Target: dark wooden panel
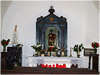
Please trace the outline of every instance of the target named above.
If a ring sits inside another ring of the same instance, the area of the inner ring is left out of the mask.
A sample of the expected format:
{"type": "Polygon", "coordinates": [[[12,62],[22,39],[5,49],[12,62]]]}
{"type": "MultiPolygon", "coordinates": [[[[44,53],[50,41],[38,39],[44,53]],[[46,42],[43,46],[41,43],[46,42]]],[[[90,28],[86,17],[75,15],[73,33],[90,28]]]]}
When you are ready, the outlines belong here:
{"type": "Polygon", "coordinates": [[[89,56],[91,53],[91,57],[92,56],[95,54],[94,49],[90,48],[84,48],[84,56],[89,56]]]}
{"type": "Polygon", "coordinates": [[[84,68],[48,68],[34,67],[16,67],[12,70],[2,70],[1,73],[4,74],[62,74],[60,75],[65,74],[98,74],[100,73],[95,70],[91,70],[84,68]]]}
{"type": "Polygon", "coordinates": [[[13,69],[14,65],[17,63],[18,66],[22,66],[22,47],[8,47],[7,50],[7,68],[9,69],[13,69]]]}
{"type": "Polygon", "coordinates": [[[7,52],[1,52],[1,69],[6,69],[6,62],[7,52]]]}
{"type": "Polygon", "coordinates": [[[99,55],[97,54],[95,55],[93,55],[93,57],[92,68],[97,70],[98,72],[99,60],[99,55]]]}

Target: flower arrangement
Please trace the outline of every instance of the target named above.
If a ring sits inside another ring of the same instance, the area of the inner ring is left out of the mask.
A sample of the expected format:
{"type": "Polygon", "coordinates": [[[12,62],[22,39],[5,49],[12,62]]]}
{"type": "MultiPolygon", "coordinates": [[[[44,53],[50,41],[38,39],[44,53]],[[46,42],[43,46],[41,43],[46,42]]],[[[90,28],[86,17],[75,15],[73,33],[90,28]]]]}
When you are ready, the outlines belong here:
{"type": "Polygon", "coordinates": [[[98,43],[94,41],[94,42],[91,43],[91,46],[95,49],[97,49],[99,47],[99,43],[98,43]]]}
{"type": "Polygon", "coordinates": [[[30,46],[34,49],[35,49],[36,52],[40,52],[38,51],[42,50],[42,47],[38,42],[37,45],[30,46]]]}
{"type": "Polygon", "coordinates": [[[77,45],[79,44],[75,45],[73,50],[76,52],[77,52],[77,57],[80,57],[80,53],[82,50],[83,48],[84,50],[83,44],[77,45]]]}
{"type": "Polygon", "coordinates": [[[98,46],[99,48],[99,43],[98,43],[94,41],[94,42],[91,43],[91,45],[94,49],[94,52],[96,55],[97,51],[98,46]]]}
{"type": "Polygon", "coordinates": [[[3,52],[6,52],[6,46],[9,44],[10,40],[11,39],[6,40],[4,38],[1,42],[1,44],[3,47],[3,52]]]}
{"type": "Polygon", "coordinates": [[[52,47],[48,47],[48,51],[51,52],[51,51],[55,52],[57,48],[56,46],[50,46],[52,47]]]}

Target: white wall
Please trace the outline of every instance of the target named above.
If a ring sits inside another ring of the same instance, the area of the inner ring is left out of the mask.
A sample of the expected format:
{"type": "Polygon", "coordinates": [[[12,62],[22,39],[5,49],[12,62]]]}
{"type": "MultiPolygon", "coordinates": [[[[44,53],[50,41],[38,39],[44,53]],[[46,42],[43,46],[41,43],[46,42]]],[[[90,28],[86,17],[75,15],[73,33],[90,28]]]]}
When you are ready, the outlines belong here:
{"type": "MultiPolygon", "coordinates": [[[[99,44],[100,42],[100,13],[99,14],[99,44]]],[[[100,62],[100,46],[99,48],[99,64],[100,62]]],[[[99,73],[100,71],[100,63],[99,65],[99,73]]],[[[100,4],[100,0],[99,3],[100,4]]],[[[100,5],[99,6],[100,9],[100,5]]],[[[100,12],[100,10],[98,11],[100,12]]]]}
{"type": "MultiPolygon", "coordinates": [[[[63,1],[54,2],[50,3],[52,2],[41,1],[43,2],[27,1],[14,1],[16,2],[12,2],[12,3],[8,9],[4,17],[2,25],[2,38],[6,39],[10,38],[12,42],[12,33],[14,29],[15,24],[19,25],[18,26],[18,41],[23,44],[23,66],[27,66],[27,61],[26,57],[34,55],[33,54],[33,48],[32,50],[31,45],[35,44],[36,34],[36,21],[37,17],[44,16],[48,15],[49,14],[48,9],[50,8],[51,4],[53,5],[55,10],[55,14],[58,16],[63,16],[67,18],[68,24],[68,49],[69,51],[71,46],[72,47],[76,44],[78,44],[83,43],[85,47],[91,47],[91,43],[92,41],[96,41],[99,42],[99,23],[98,19],[99,17],[99,13],[95,6],[94,6],[93,2],[89,1],[80,1],[82,2],[76,1],[67,1],[63,2],[63,1]]],[[[76,54],[77,53],[73,52],[73,56],[76,56],[76,54]]],[[[82,52],[81,51],[81,56],[84,57],[82,52]]]]}
{"type": "Polygon", "coordinates": [[[5,15],[7,11],[7,10],[12,2],[13,1],[2,1],[1,4],[1,11],[2,9],[1,14],[2,14],[1,17],[1,22],[2,22],[5,15]]]}
{"type": "MultiPolygon", "coordinates": [[[[1,39],[1,17],[0,18],[0,41],[1,39]]],[[[0,2],[0,13],[1,11],[1,0],[0,2]]],[[[0,63],[1,61],[1,53],[0,54],[0,63]]],[[[1,63],[0,65],[0,70],[1,68],[1,63]]],[[[1,16],[1,12],[0,15],[1,16]]],[[[0,48],[1,49],[1,45],[0,48]]],[[[1,50],[0,51],[1,52],[1,50]]]]}

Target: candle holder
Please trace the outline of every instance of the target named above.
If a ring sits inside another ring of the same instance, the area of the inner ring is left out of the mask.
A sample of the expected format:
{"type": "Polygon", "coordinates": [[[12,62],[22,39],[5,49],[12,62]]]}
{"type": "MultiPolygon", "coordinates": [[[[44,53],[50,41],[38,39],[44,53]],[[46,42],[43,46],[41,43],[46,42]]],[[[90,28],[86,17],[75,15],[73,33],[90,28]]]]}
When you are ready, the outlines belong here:
{"type": "Polygon", "coordinates": [[[68,56],[68,50],[65,50],[65,56],[68,56]]]}
{"type": "Polygon", "coordinates": [[[61,49],[58,49],[57,54],[58,57],[62,56],[61,55],[61,49]]]}
{"type": "Polygon", "coordinates": [[[45,50],[45,56],[48,56],[48,52],[49,51],[45,50]]]}
{"type": "Polygon", "coordinates": [[[65,56],[65,50],[63,49],[61,49],[61,55],[62,57],[65,56]]]}
{"type": "Polygon", "coordinates": [[[74,48],[70,47],[70,57],[72,57],[72,49],[74,48]]]}
{"type": "Polygon", "coordinates": [[[51,57],[53,57],[53,51],[51,51],[51,57]]]}

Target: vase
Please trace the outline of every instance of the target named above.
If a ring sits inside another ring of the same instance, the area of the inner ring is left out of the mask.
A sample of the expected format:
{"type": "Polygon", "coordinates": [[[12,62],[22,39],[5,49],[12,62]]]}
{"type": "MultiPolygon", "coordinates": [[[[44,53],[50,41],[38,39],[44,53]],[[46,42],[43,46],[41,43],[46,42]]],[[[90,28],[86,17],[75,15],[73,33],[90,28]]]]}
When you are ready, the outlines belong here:
{"type": "Polygon", "coordinates": [[[6,52],[6,46],[3,46],[3,52],[6,52]]]}
{"type": "Polygon", "coordinates": [[[77,57],[80,58],[80,56],[81,55],[77,54],[77,57]]]}
{"type": "Polygon", "coordinates": [[[97,54],[97,49],[94,49],[94,54],[97,54]]]}
{"type": "Polygon", "coordinates": [[[78,49],[77,56],[79,59],[80,57],[80,53],[78,49]]]}

